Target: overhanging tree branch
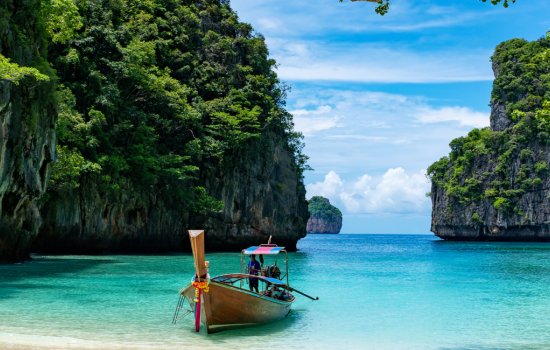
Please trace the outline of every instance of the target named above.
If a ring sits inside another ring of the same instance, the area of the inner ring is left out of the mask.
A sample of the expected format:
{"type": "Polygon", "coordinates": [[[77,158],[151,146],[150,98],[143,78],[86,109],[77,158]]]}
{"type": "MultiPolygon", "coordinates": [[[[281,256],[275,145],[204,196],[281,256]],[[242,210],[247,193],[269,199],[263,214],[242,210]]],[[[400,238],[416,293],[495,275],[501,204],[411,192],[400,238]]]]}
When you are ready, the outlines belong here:
{"type": "MultiPolygon", "coordinates": [[[[352,2],[364,1],[377,3],[379,5],[375,8],[375,12],[381,15],[385,15],[388,12],[390,4],[390,0],[349,0],[352,2]]],[[[515,4],[516,0],[481,0],[479,1],[485,2],[489,1],[494,5],[501,3],[503,4],[503,7],[507,8],[511,2],[515,4]]],[[[340,0],[338,1],[342,2],[345,0],[340,0]]]]}

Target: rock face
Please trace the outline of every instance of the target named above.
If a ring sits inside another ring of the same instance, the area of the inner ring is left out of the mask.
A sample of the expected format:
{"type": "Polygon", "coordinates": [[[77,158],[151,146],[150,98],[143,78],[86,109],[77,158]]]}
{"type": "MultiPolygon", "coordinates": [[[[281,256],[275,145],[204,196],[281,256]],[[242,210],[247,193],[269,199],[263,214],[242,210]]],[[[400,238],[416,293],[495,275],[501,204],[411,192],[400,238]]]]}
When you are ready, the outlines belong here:
{"type": "Polygon", "coordinates": [[[241,249],[247,245],[267,243],[268,236],[272,235],[272,242],[291,250],[295,250],[297,241],[306,235],[306,223],[309,216],[304,186],[298,175],[286,142],[277,133],[267,132],[258,142],[258,146],[252,147],[236,158],[232,165],[220,172],[212,168],[205,172],[205,183],[210,192],[217,198],[221,198],[225,204],[222,215],[206,218],[207,247],[218,250],[226,250],[233,247],[241,249]]]}
{"type": "MultiPolygon", "coordinates": [[[[442,187],[432,184],[431,196],[433,205],[431,230],[439,237],[449,240],[483,240],[506,241],[529,241],[533,240],[550,241],[550,202],[549,197],[550,181],[547,177],[542,185],[546,190],[536,190],[523,194],[514,204],[514,210],[499,209],[495,208],[493,199],[487,199],[480,202],[467,204],[460,204],[458,200],[447,195],[442,187]]],[[[490,159],[484,158],[476,162],[479,172],[493,172],[495,162],[490,159]]],[[[510,170],[510,176],[516,175],[521,164],[517,159],[510,170]]],[[[546,155],[550,155],[550,149],[546,147],[541,149],[546,155]]],[[[550,162],[548,156],[546,161],[550,162]]],[[[488,182],[483,185],[488,186],[488,182]]]]}
{"type": "Polygon", "coordinates": [[[93,181],[85,182],[78,190],[49,201],[44,210],[44,224],[38,239],[34,242],[33,250],[43,252],[68,253],[145,252],[177,251],[190,247],[186,229],[204,228],[206,232],[206,249],[232,251],[241,249],[247,245],[266,243],[269,236],[273,236],[272,242],[295,251],[297,240],[305,236],[305,225],[308,216],[304,185],[298,175],[286,142],[279,135],[268,132],[258,141],[237,157],[224,169],[205,164],[201,173],[208,192],[225,203],[223,212],[207,216],[191,216],[166,202],[163,192],[131,197],[108,198],[100,192],[93,181]],[[149,198],[144,203],[143,197],[149,198]]]}
{"type": "Polygon", "coordinates": [[[307,223],[307,227],[306,229],[308,233],[333,234],[339,234],[342,226],[342,219],[341,217],[331,220],[327,220],[322,218],[316,217],[310,217],[307,223]]]}
{"type": "Polygon", "coordinates": [[[310,217],[307,223],[307,227],[306,229],[308,233],[337,234],[340,232],[342,225],[342,215],[339,209],[331,205],[329,200],[323,197],[315,196],[309,200],[309,207],[310,217]]]}
{"type": "MultiPolygon", "coordinates": [[[[0,59],[7,57],[19,65],[42,67],[56,84],[24,79],[0,82],[0,260],[23,260],[30,251],[48,253],[97,253],[182,251],[190,245],[186,230],[197,228],[206,229],[206,249],[236,251],[247,245],[265,243],[271,235],[273,242],[294,250],[299,239],[305,236],[308,213],[302,174],[305,163],[300,136],[293,129],[292,117],[284,108],[284,90],[278,80],[263,37],[254,33],[251,26],[240,22],[226,0],[210,1],[153,0],[144,5],[139,2],[123,7],[113,1],[67,2],[76,6],[82,26],[63,33],[67,38],[62,41],[50,40],[46,51],[48,21],[36,19],[49,2],[7,0],[0,3],[0,59]]],[[[52,5],[57,12],[61,3],[52,5]]]]}
{"type": "MultiPolygon", "coordinates": [[[[12,80],[0,80],[0,260],[15,261],[27,257],[29,244],[37,234],[41,221],[39,210],[41,197],[44,192],[48,176],[49,164],[55,156],[55,111],[51,96],[52,84],[48,82],[39,82],[29,77],[16,82],[12,80]]],[[[36,34],[36,17],[32,14],[38,1],[28,1],[21,4],[17,1],[7,0],[0,4],[0,53],[21,66],[29,66],[40,61],[43,42],[42,37],[36,34]]]]}
{"type": "Polygon", "coordinates": [[[449,240],[532,241],[550,241],[550,112],[548,76],[550,69],[549,59],[536,61],[536,57],[550,57],[550,40],[546,38],[533,42],[515,39],[498,46],[492,59],[495,76],[491,105],[490,129],[474,130],[466,137],[451,141],[451,154],[432,165],[428,170],[432,183],[431,197],[433,206],[431,230],[439,237],[449,240]]]}

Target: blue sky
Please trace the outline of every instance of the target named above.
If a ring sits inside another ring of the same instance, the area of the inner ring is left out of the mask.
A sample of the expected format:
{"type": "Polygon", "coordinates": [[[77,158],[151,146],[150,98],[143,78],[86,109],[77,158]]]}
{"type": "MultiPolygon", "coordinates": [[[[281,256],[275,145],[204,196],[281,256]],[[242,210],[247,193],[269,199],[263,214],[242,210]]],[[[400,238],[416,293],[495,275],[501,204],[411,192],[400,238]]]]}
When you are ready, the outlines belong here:
{"type": "Polygon", "coordinates": [[[390,12],[384,17],[375,14],[373,3],[330,0],[230,0],[241,20],[252,24],[256,31],[265,37],[272,57],[278,62],[278,76],[291,87],[286,107],[294,115],[295,127],[305,135],[305,152],[314,171],[306,172],[305,179],[308,199],[314,195],[324,195],[344,213],[342,233],[429,233],[431,209],[430,200],[425,195],[431,188],[424,171],[432,163],[449,152],[448,144],[453,138],[467,134],[472,128],[488,126],[490,94],[493,76],[490,59],[495,46],[502,41],[517,37],[533,40],[543,36],[550,28],[550,0],[519,0],[506,9],[476,0],[393,0],[390,12]]]}

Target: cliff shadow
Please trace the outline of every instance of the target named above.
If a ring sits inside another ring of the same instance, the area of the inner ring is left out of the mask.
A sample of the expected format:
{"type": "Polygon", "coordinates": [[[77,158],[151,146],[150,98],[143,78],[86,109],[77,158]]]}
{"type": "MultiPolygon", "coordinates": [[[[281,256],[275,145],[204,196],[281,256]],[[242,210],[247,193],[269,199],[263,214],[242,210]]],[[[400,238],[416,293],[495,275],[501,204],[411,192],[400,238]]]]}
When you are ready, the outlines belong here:
{"type": "Polygon", "coordinates": [[[23,289],[49,289],[53,290],[62,288],[58,285],[49,283],[45,280],[66,275],[72,275],[106,264],[118,264],[118,261],[111,259],[98,259],[71,257],[55,258],[49,257],[35,256],[30,260],[23,263],[9,264],[0,265],[0,299],[16,297],[19,291],[23,289]],[[42,278],[43,282],[39,282],[42,278]]]}

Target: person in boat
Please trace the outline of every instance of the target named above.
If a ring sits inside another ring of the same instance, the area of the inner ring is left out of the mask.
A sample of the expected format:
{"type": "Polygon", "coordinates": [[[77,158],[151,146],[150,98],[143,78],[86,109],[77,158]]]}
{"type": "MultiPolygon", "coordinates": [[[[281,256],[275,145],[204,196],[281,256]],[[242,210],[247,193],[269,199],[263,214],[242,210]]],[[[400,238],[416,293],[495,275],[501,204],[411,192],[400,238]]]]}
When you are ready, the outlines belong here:
{"type": "Polygon", "coordinates": [[[281,274],[281,272],[278,266],[276,265],[270,265],[263,268],[262,272],[262,276],[275,278],[279,279],[281,274]]]}
{"type": "Polygon", "coordinates": [[[288,294],[285,290],[274,284],[272,284],[265,293],[265,295],[279,300],[288,300],[289,298],[288,294]]]}
{"type": "MultiPolygon", "coordinates": [[[[248,274],[253,275],[258,275],[261,270],[261,266],[259,262],[255,259],[255,255],[253,254],[251,255],[250,256],[250,260],[247,266],[247,270],[248,274]]],[[[249,287],[251,291],[255,290],[258,294],[259,293],[258,286],[258,279],[250,276],[249,281],[249,287]]]]}

